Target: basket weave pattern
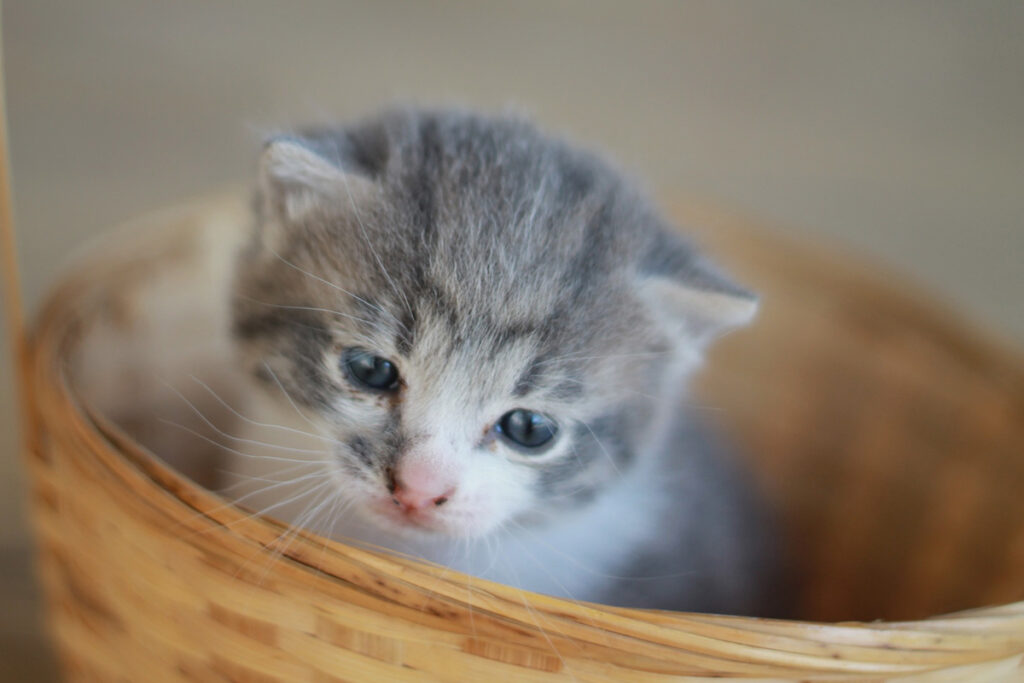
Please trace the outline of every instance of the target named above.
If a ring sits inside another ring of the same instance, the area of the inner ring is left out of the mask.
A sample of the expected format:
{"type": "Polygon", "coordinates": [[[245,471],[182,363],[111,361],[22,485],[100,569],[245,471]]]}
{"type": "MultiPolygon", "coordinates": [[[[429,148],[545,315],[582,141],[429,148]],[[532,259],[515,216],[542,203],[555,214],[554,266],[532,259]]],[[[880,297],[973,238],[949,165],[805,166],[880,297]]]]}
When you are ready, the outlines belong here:
{"type": "MultiPolygon", "coordinates": [[[[1019,357],[973,335],[879,276],[861,273],[831,257],[791,246],[739,223],[691,208],[679,216],[707,228],[706,239],[765,299],[757,328],[726,341],[701,382],[701,401],[715,407],[749,452],[787,532],[790,562],[801,578],[795,602],[802,619],[914,619],[980,605],[1004,605],[932,620],[835,624],[637,611],[579,604],[521,592],[423,564],[331,542],[263,518],[254,518],[169,470],[76,400],[64,368],[90,319],[145,269],[86,269],[58,287],[36,325],[30,356],[29,456],[41,568],[52,626],[69,679],[87,681],[547,680],[651,680],[666,676],[753,677],[783,680],[981,680],[1017,680],[1024,655],[1024,602],[1024,544],[1024,372],[1019,357]]],[[[174,221],[200,226],[214,211],[216,202],[185,208],[174,221]]]]}

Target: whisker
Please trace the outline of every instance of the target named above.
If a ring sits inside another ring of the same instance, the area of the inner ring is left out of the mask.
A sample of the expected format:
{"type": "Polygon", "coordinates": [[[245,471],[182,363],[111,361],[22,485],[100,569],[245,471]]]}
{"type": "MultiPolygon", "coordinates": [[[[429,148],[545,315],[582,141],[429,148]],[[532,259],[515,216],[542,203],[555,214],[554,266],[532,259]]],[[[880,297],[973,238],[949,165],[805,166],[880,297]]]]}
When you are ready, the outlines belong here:
{"type": "MultiPolygon", "coordinates": [[[[208,424],[218,435],[236,442],[246,443],[288,452],[315,454],[325,454],[331,451],[324,449],[311,449],[296,447],[285,446],[259,440],[235,436],[208,424]]],[[[175,427],[190,433],[198,435],[196,431],[192,430],[185,425],[165,418],[158,418],[158,421],[164,424],[175,427]]]]}
{"type": "MultiPolygon", "coordinates": [[[[272,546],[279,543],[290,534],[301,531],[297,526],[290,526],[284,531],[271,541],[265,544],[234,572],[235,578],[252,562],[266,551],[270,559],[268,567],[272,564],[273,559],[280,556],[272,546]]],[[[320,489],[326,484],[334,483],[327,479],[319,484],[305,489],[283,501],[281,501],[226,525],[228,527],[236,523],[265,515],[273,509],[293,502],[304,496],[312,494],[320,489]]],[[[266,573],[259,582],[260,584],[265,579],[266,573]]]]}
{"type": "Polygon", "coordinates": [[[339,491],[335,490],[331,499],[332,501],[331,508],[328,514],[330,521],[330,525],[323,536],[325,540],[322,544],[320,555],[315,568],[318,577],[321,573],[321,567],[328,545],[328,539],[334,539],[337,524],[341,517],[347,510],[350,501],[343,499],[339,491]]]}
{"type": "MultiPolygon", "coordinates": [[[[271,504],[240,519],[227,523],[224,527],[229,527],[242,521],[258,517],[265,516],[270,512],[274,510],[294,502],[303,496],[325,487],[334,485],[334,483],[329,477],[325,476],[323,481],[308,489],[300,492],[283,500],[271,504]]],[[[257,493],[262,493],[275,487],[269,487],[235,500],[233,504],[237,504],[241,502],[250,495],[257,493]]],[[[290,484],[295,483],[292,481],[285,481],[280,484],[290,484]]]]}
{"type": "Polygon", "coordinates": [[[379,324],[375,321],[332,309],[322,307],[298,305],[277,304],[260,300],[250,297],[238,294],[238,298],[260,305],[278,309],[320,312],[341,317],[375,327],[379,331],[383,331],[379,324]]]}
{"type": "Polygon", "coordinates": [[[279,538],[275,543],[285,541],[285,545],[270,552],[263,576],[257,581],[257,585],[261,585],[272,568],[274,560],[285,555],[292,544],[299,536],[301,532],[309,527],[319,512],[326,504],[330,503],[337,494],[336,489],[328,488],[322,500],[318,503],[316,498],[309,504],[305,510],[295,521],[279,538]]]}
{"type": "MultiPolygon", "coordinates": [[[[239,479],[236,483],[218,489],[218,492],[223,495],[248,483],[253,481],[273,483],[283,483],[287,480],[272,477],[283,476],[292,476],[296,471],[309,466],[322,466],[322,463],[318,462],[311,463],[305,462],[289,467],[287,467],[267,473],[263,476],[246,475],[235,471],[223,469],[218,469],[218,473],[232,479],[239,479]]],[[[287,479],[288,482],[296,481],[294,477],[287,479]]]]}
{"type": "Polygon", "coordinates": [[[223,444],[216,440],[186,426],[163,418],[158,418],[159,422],[177,428],[205,441],[217,447],[234,454],[249,458],[292,463],[299,461],[313,463],[322,462],[322,459],[311,459],[293,458],[282,456],[261,455],[243,452],[223,444]]]}
{"type": "Polygon", "coordinates": [[[335,439],[318,434],[297,429],[283,425],[261,422],[250,418],[242,414],[229,404],[222,398],[208,385],[194,375],[190,375],[191,379],[199,384],[210,393],[212,397],[220,403],[227,410],[240,419],[249,424],[260,427],[280,430],[301,435],[319,439],[334,444],[341,444],[335,439]]]}
{"type": "MultiPolygon", "coordinates": [[[[192,518],[206,517],[210,518],[215,514],[223,510],[234,507],[251,497],[277,488],[281,486],[293,483],[291,480],[286,480],[268,486],[257,489],[235,499],[227,500],[219,506],[205,510],[197,510],[192,518]]],[[[207,529],[200,530],[196,530],[190,535],[199,535],[214,531],[220,528],[228,528],[237,523],[258,516],[261,512],[257,512],[243,516],[240,519],[207,529]]],[[[280,503],[283,504],[291,500],[280,503]]]]}
{"type": "Polygon", "coordinates": [[[583,421],[579,421],[591,434],[596,442],[603,452],[612,466],[617,475],[621,476],[622,474],[610,453],[592,429],[589,424],[583,421]]]}
{"type": "Polygon", "coordinates": [[[277,375],[273,370],[267,361],[263,361],[263,365],[296,413],[314,429],[318,428],[316,424],[301,411],[277,375]]]}
{"type": "Polygon", "coordinates": [[[343,293],[350,297],[379,312],[392,318],[400,327],[405,328],[401,321],[391,313],[382,307],[366,300],[340,286],[325,279],[313,273],[307,271],[286,259],[270,246],[267,247],[275,257],[290,267],[307,276],[319,282],[343,293]]]}

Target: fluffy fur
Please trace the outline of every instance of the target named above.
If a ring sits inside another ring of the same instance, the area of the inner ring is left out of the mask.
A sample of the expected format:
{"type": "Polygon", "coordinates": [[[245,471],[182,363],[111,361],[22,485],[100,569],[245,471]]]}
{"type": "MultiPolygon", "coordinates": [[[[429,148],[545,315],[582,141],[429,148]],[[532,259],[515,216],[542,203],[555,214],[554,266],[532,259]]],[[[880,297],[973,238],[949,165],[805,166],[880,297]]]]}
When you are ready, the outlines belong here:
{"type": "Polygon", "coordinates": [[[755,498],[730,457],[697,434],[686,409],[685,382],[713,338],[750,320],[757,306],[754,297],[727,279],[664,221],[648,201],[599,158],[546,136],[525,121],[449,111],[392,110],[349,127],[311,130],[268,141],[262,156],[252,236],[238,260],[231,296],[232,333],[247,369],[260,385],[247,412],[249,430],[234,443],[235,495],[247,504],[336,536],[389,547],[527,589],[579,599],[637,606],[747,613],[760,613],[770,568],[767,534],[755,498]],[[557,422],[556,438],[538,450],[519,449],[500,432],[500,417],[514,409],[532,410],[557,422]],[[392,361],[401,381],[393,392],[368,391],[346,372],[342,358],[353,347],[392,361]],[[396,483],[408,480],[428,492],[434,504],[407,509],[397,501],[396,483]]]}

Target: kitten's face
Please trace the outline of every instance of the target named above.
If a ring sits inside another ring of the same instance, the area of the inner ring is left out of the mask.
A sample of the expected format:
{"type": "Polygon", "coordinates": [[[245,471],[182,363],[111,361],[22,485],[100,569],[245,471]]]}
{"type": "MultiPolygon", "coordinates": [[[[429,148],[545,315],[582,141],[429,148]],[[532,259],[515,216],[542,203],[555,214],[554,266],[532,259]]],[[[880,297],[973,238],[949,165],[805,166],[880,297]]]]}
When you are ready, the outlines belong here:
{"type": "Polygon", "coordinates": [[[455,115],[392,114],[358,128],[270,144],[263,159],[258,233],[240,262],[234,295],[235,335],[251,367],[282,400],[294,399],[333,442],[329,463],[339,490],[362,516],[397,533],[479,537],[504,525],[533,522],[585,504],[615,482],[642,452],[660,402],[698,356],[699,347],[717,330],[752,310],[749,301],[696,258],[690,248],[666,234],[651,212],[605,166],[545,139],[524,124],[455,115]]]}

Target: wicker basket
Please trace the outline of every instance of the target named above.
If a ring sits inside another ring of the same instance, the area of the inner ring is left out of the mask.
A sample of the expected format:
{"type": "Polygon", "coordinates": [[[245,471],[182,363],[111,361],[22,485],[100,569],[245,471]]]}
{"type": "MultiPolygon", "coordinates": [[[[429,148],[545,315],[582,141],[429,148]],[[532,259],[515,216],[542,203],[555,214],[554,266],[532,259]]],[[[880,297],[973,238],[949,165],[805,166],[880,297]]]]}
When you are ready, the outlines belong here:
{"type": "MultiPolygon", "coordinates": [[[[528,594],[411,561],[331,542],[304,532],[282,542],[285,527],[271,519],[252,518],[161,464],[78,402],[64,369],[91,317],[108,313],[116,294],[146,275],[147,265],[109,254],[64,280],[40,315],[29,346],[27,431],[40,566],[54,635],[69,679],[111,681],[548,680],[660,680],[671,676],[756,678],[760,680],[1018,680],[1024,678],[1024,602],[1024,553],[1024,367],[1019,356],[978,335],[885,275],[779,239],[741,221],[692,207],[676,210],[680,222],[701,227],[705,243],[763,295],[764,310],[755,328],[725,341],[700,382],[702,398],[740,439],[785,523],[791,566],[800,578],[795,607],[803,621],[766,620],[608,608],[528,594]],[[1002,605],[938,618],[925,617],[984,605],[1002,605]]],[[[167,230],[191,230],[234,214],[218,199],[149,219],[167,230]]]]}

